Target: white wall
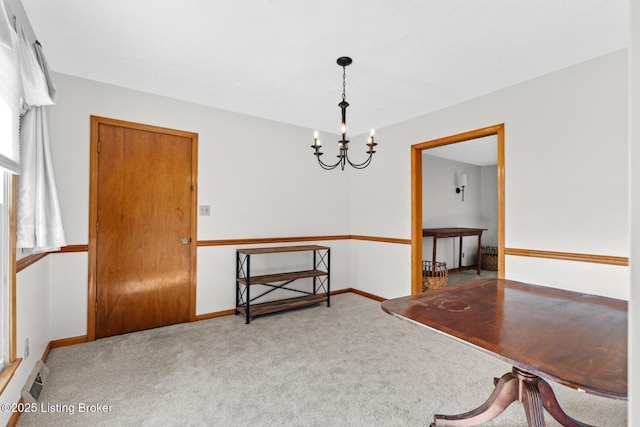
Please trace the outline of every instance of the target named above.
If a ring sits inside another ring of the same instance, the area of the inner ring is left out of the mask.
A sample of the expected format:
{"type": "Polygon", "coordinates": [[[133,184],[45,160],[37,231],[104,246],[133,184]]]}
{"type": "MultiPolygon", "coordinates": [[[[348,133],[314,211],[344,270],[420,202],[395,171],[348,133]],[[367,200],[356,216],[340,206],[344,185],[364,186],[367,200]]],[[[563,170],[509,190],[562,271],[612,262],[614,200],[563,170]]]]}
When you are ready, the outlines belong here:
{"type": "Polygon", "coordinates": [[[114,86],[54,73],[54,79],[59,92],[57,105],[50,109],[50,126],[63,218],[69,244],[86,244],[88,231],[89,153],[89,115],[95,115],[199,133],[199,159],[198,194],[199,204],[211,204],[211,216],[198,218],[198,240],[302,235],[346,234],[349,230],[349,200],[348,175],[336,171],[329,173],[317,167],[311,148],[312,130],[162,97],[114,86]]]}
{"type": "MultiPolygon", "coordinates": [[[[352,233],[410,238],[411,201],[410,196],[410,145],[501,123],[505,124],[505,242],[507,248],[568,252],[629,257],[627,134],[627,51],[623,50],[435,112],[418,117],[377,131],[377,139],[381,142],[377,161],[365,173],[352,175],[352,233]],[[375,217],[368,218],[368,212],[375,212],[375,217]]],[[[628,300],[630,291],[628,267],[616,267],[600,264],[584,268],[578,262],[564,261],[554,269],[562,274],[550,279],[544,270],[547,261],[532,258],[526,262],[509,255],[506,260],[506,278],[584,291],[628,300]],[[600,272],[598,282],[591,279],[594,268],[600,272]]],[[[378,272],[394,271],[400,278],[409,261],[404,259],[393,265],[381,258],[371,262],[378,272]]],[[[372,272],[369,282],[353,280],[353,286],[366,291],[385,288],[372,272]]],[[[410,292],[410,278],[400,285],[406,295],[410,292]]],[[[358,250],[364,250],[365,244],[354,248],[353,257],[359,257],[358,250]]]]}
{"type": "Polygon", "coordinates": [[[470,164],[423,154],[422,176],[423,196],[423,216],[422,223],[424,228],[465,226],[472,227],[478,226],[480,214],[480,167],[470,164]],[[464,195],[464,201],[462,201],[462,193],[456,193],[457,181],[462,173],[467,173],[468,183],[464,195]]]}
{"type": "MultiPolygon", "coordinates": [[[[272,237],[340,235],[349,234],[350,202],[349,174],[340,171],[326,172],[317,165],[311,149],[312,131],[294,126],[175,100],[60,74],[53,74],[59,92],[57,105],[50,109],[50,129],[64,226],[69,244],[88,244],[89,180],[89,143],[90,115],[94,115],[194,132],[199,134],[198,203],[211,206],[211,215],[198,217],[198,240],[206,240],[272,237]]],[[[58,254],[48,257],[51,264],[51,289],[55,290],[50,309],[52,340],[86,334],[87,300],[87,254],[58,254]]],[[[235,308],[235,246],[217,247],[202,247],[198,249],[197,293],[196,314],[203,314],[235,308]]],[[[332,289],[350,287],[350,254],[348,241],[309,241],[332,247],[332,289]]]]}
{"type": "MultiPolygon", "coordinates": [[[[17,274],[16,301],[16,356],[23,359],[10,382],[0,396],[0,404],[5,403],[14,404],[18,402],[21,396],[21,391],[38,360],[40,360],[50,340],[49,327],[49,298],[51,294],[48,286],[49,280],[49,256],[17,274]],[[29,339],[29,355],[25,358],[25,339],[29,339]]],[[[6,425],[12,414],[11,412],[0,411],[0,425],[6,425]]]]}
{"type": "Polygon", "coordinates": [[[411,280],[411,267],[410,263],[411,249],[409,245],[404,244],[386,243],[357,240],[351,240],[351,282],[361,284],[354,287],[377,296],[383,296],[387,298],[394,298],[408,295],[405,285],[411,280]]]}
{"type": "MultiPolygon", "coordinates": [[[[422,224],[423,228],[456,227],[487,228],[482,237],[482,244],[487,246],[489,241],[494,241],[494,247],[497,242],[497,167],[482,167],[471,164],[437,157],[426,154],[430,150],[424,150],[422,160],[423,219],[422,224]],[[462,193],[456,193],[459,178],[464,172],[468,175],[468,181],[462,201],[462,193]],[[494,172],[493,178],[486,172],[494,172]]],[[[448,269],[459,267],[459,238],[449,238],[437,240],[437,262],[446,262],[448,269]]],[[[463,266],[475,265],[477,261],[477,236],[463,238],[463,266]]],[[[423,260],[432,260],[433,246],[433,237],[423,237],[423,260]]]]}
{"type": "Polygon", "coordinates": [[[480,217],[481,215],[479,227],[487,229],[482,236],[482,245],[498,247],[498,172],[497,165],[490,165],[488,166],[482,166],[480,170],[480,217]]]}
{"type": "Polygon", "coordinates": [[[86,335],[88,290],[88,253],[68,253],[52,254],[47,257],[50,265],[49,270],[49,325],[50,339],[54,340],[81,336],[86,335]]]}

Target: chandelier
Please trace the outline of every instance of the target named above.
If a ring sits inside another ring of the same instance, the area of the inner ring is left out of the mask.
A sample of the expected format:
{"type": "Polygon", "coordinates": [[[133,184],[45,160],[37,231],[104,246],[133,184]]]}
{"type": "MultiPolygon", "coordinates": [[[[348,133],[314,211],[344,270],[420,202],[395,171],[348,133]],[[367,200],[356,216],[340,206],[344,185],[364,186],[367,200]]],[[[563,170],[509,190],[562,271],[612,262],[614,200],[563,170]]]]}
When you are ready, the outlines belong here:
{"type": "Polygon", "coordinates": [[[324,154],[320,150],[322,146],[319,137],[318,131],[314,131],[314,144],[310,147],[315,150],[313,154],[317,157],[318,162],[323,169],[328,170],[335,169],[338,165],[343,171],[347,163],[356,169],[364,169],[371,163],[372,157],[375,152],[373,148],[377,145],[374,141],[374,137],[375,131],[372,129],[366,145],[368,148],[367,152],[369,156],[361,163],[353,163],[348,156],[348,147],[349,141],[346,137],[346,110],[349,104],[346,100],[346,67],[352,63],[352,59],[348,57],[341,57],[337,59],[337,64],[343,68],[343,81],[342,100],[338,105],[341,109],[341,134],[342,138],[338,142],[339,153],[337,162],[333,164],[328,164],[323,162],[320,156],[324,154]]]}

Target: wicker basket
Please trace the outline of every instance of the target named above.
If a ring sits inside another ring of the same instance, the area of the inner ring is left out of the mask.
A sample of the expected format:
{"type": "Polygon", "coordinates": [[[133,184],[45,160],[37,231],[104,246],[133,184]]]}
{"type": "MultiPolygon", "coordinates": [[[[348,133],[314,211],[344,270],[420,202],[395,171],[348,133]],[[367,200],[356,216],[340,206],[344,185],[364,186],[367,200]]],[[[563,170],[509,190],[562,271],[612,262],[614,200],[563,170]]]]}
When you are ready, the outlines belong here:
{"type": "Polygon", "coordinates": [[[423,292],[430,290],[442,288],[442,287],[446,286],[448,277],[448,271],[445,262],[441,262],[423,261],[423,283],[422,288],[423,292]]]}
{"type": "Polygon", "coordinates": [[[498,248],[493,246],[481,246],[481,269],[485,270],[498,271],[498,248]]]}

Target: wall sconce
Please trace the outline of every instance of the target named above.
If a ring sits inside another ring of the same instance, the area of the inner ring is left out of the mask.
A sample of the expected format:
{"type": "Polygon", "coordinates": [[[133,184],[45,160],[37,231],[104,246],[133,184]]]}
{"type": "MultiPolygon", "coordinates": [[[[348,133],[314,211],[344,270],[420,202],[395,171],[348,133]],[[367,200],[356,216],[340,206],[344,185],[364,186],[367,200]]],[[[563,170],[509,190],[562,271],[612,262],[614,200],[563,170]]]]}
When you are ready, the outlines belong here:
{"type": "Polygon", "coordinates": [[[456,193],[462,193],[462,201],[464,201],[464,192],[465,188],[467,185],[467,175],[468,174],[464,173],[460,175],[459,179],[458,186],[456,189],[456,193]]]}

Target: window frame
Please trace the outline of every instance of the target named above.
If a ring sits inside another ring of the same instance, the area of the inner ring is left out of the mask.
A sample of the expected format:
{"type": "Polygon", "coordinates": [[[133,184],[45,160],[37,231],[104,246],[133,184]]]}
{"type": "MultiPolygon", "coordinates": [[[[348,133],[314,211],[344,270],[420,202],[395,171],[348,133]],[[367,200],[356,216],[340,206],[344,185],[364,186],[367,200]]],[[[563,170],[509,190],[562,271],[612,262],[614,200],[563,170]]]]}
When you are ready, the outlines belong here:
{"type": "Polygon", "coordinates": [[[7,244],[8,266],[7,270],[8,290],[8,312],[9,332],[8,336],[9,356],[10,363],[3,368],[0,373],[0,393],[1,395],[11,380],[22,360],[21,358],[17,358],[16,343],[16,281],[16,200],[17,176],[3,171],[7,182],[6,186],[7,190],[5,193],[8,204],[8,240],[7,244]]]}

